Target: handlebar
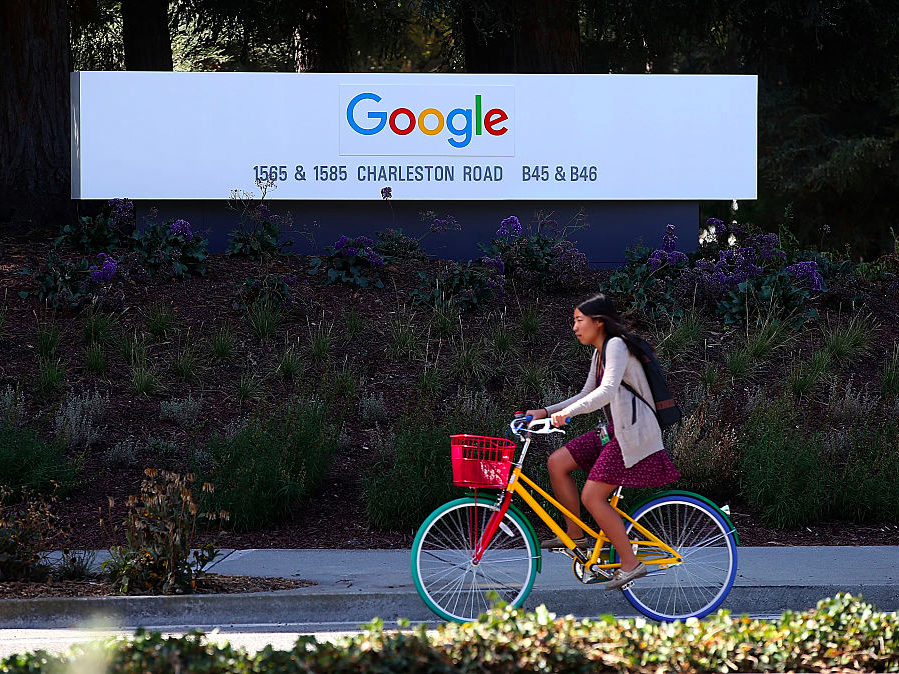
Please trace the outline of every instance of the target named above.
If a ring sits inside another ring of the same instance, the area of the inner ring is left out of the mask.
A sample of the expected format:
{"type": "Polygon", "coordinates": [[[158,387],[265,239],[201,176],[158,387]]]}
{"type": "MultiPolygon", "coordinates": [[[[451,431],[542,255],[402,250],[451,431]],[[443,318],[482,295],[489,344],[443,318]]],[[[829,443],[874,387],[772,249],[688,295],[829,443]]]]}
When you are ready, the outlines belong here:
{"type": "MultiPolygon", "coordinates": [[[[525,415],[518,413],[510,423],[510,430],[521,439],[523,433],[545,434],[556,433],[566,433],[562,429],[553,427],[551,424],[552,420],[550,416],[535,420],[532,415],[525,415]]],[[[565,419],[566,424],[570,423],[572,418],[570,416],[565,419]]]]}

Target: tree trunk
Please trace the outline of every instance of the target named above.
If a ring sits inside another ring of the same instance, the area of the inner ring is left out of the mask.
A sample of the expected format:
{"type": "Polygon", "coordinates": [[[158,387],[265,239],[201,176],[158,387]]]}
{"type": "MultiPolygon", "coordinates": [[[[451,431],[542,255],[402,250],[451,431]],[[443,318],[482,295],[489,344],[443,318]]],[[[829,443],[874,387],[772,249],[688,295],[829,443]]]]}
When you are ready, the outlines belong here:
{"type": "Polygon", "coordinates": [[[9,223],[16,227],[37,225],[54,227],[72,214],[70,179],[70,76],[71,62],[67,0],[3,0],[0,4],[0,154],[0,223],[9,223]]]}
{"type": "Polygon", "coordinates": [[[122,28],[125,57],[125,69],[131,71],[173,71],[171,40],[169,29],[168,0],[122,0],[121,7],[123,24],[122,28]]]}
{"type": "Polygon", "coordinates": [[[347,0],[315,0],[301,18],[296,34],[296,72],[347,72],[351,70],[352,59],[349,41],[349,11],[347,0]]]}
{"type": "Polygon", "coordinates": [[[465,66],[465,71],[469,73],[517,73],[515,56],[514,37],[507,32],[495,31],[487,34],[482,26],[478,25],[473,12],[463,11],[463,15],[459,17],[458,26],[461,31],[465,66]]]}
{"type": "Polygon", "coordinates": [[[518,6],[518,19],[515,23],[515,45],[516,73],[582,73],[582,66],[578,12],[578,3],[574,0],[531,0],[518,6]]]}
{"type": "Polygon", "coordinates": [[[462,37],[466,73],[578,73],[583,71],[578,14],[578,2],[574,0],[530,0],[526,2],[496,3],[488,11],[476,12],[470,7],[463,8],[456,20],[462,37]],[[507,29],[477,26],[476,16],[487,17],[485,20],[507,29]]]}

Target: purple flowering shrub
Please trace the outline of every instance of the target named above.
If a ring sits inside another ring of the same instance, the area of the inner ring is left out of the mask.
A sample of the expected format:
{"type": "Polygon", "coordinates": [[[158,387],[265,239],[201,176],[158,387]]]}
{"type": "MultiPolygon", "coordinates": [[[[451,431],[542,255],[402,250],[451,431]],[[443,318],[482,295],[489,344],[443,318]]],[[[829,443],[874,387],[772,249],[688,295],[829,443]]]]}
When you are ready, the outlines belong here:
{"type": "Polygon", "coordinates": [[[448,303],[454,305],[461,312],[483,308],[498,298],[505,297],[502,261],[495,258],[484,258],[478,263],[469,261],[464,264],[451,261],[443,271],[433,275],[419,271],[420,286],[409,294],[415,304],[433,306],[448,303]]]}
{"type": "MultiPolygon", "coordinates": [[[[684,306],[695,304],[717,311],[729,323],[744,321],[748,302],[754,310],[763,304],[776,305],[779,310],[795,314],[810,297],[825,290],[824,282],[815,261],[801,261],[791,265],[786,264],[788,256],[780,246],[779,235],[772,233],[754,233],[736,222],[728,224],[716,218],[709,218],[705,224],[711,236],[690,256],[676,249],[677,241],[674,225],[667,225],[660,249],[651,250],[640,245],[629,252],[627,265],[613,275],[603,287],[604,291],[623,294],[631,300],[629,311],[640,310],[651,319],[665,315],[677,317],[682,314],[684,306]]],[[[803,311],[797,316],[801,320],[815,317],[814,311],[803,311]]]]}
{"type": "Polygon", "coordinates": [[[556,221],[540,217],[536,229],[529,227],[526,234],[518,217],[513,215],[502,220],[490,244],[479,243],[478,247],[485,254],[481,259],[485,264],[501,265],[500,274],[542,287],[562,290],[575,288],[582,283],[587,266],[586,256],[580,252],[568,237],[570,233],[588,226],[583,220],[583,214],[579,213],[572,222],[561,228],[556,221]]]}
{"type": "MultiPolygon", "coordinates": [[[[96,257],[96,264],[91,265],[86,258],[71,260],[62,259],[52,248],[42,267],[33,273],[28,268],[22,269],[22,274],[31,275],[38,284],[37,297],[43,302],[54,308],[78,308],[90,303],[105,302],[111,299],[114,291],[112,282],[118,271],[118,261],[105,253],[99,253],[96,257]]],[[[28,296],[28,291],[20,291],[20,296],[24,298],[28,296]]]]}
{"type": "Polygon", "coordinates": [[[207,240],[192,230],[189,222],[182,219],[168,221],[163,224],[149,220],[145,229],[133,233],[134,250],[138,253],[141,264],[149,275],[167,274],[173,277],[186,278],[205,275],[208,252],[207,240]]]}
{"type": "Polygon", "coordinates": [[[118,264],[116,260],[104,253],[97,254],[97,261],[101,266],[94,265],[89,267],[90,276],[92,281],[96,283],[109,282],[116,273],[118,268],[118,264]]]}
{"type": "Polygon", "coordinates": [[[128,199],[109,199],[103,212],[95,216],[81,216],[74,222],[65,223],[61,228],[59,236],[54,239],[54,247],[67,246],[80,252],[92,253],[99,250],[113,250],[127,245],[127,237],[135,228],[134,204],[128,199]]]}
{"type": "Polygon", "coordinates": [[[340,283],[358,286],[362,288],[376,287],[383,288],[383,282],[378,272],[391,258],[383,256],[374,249],[374,241],[368,237],[363,235],[351,239],[343,235],[332,245],[326,247],[327,254],[314,256],[310,260],[309,274],[314,275],[323,269],[326,274],[324,284],[340,283]]]}

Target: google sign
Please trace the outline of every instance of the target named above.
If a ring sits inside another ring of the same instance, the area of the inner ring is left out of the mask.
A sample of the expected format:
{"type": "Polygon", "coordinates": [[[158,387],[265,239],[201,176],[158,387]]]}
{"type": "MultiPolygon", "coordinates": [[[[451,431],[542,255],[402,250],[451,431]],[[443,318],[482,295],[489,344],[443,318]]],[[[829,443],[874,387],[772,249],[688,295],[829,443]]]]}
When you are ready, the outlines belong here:
{"type": "Polygon", "coordinates": [[[340,132],[340,151],[342,155],[471,156],[514,156],[514,86],[451,86],[434,88],[394,85],[366,88],[344,85],[340,89],[342,117],[340,132]]]}
{"type": "Polygon", "coordinates": [[[357,109],[363,101],[382,102],[382,97],[375,93],[365,92],[353,97],[349,102],[346,113],[347,122],[354,131],[364,136],[371,136],[379,133],[389,125],[389,129],[398,136],[406,136],[417,130],[428,136],[436,136],[446,129],[453,137],[447,138],[447,143],[456,148],[463,148],[469,146],[473,135],[480,136],[485,132],[493,136],[502,136],[508,132],[509,128],[503,124],[509,120],[508,112],[500,108],[492,108],[482,115],[482,95],[476,94],[474,98],[474,114],[472,109],[454,108],[445,116],[439,109],[432,107],[425,108],[417,115],[407,107],[399,107],[388,113],[382,110],[367,111],[367,118],[376,122],[362,127],[356,119],[357,109]]]}
{"type": "Polygon", "coordinates": [[[256,180],[272,182],[266,198],[292,200],[380,200],[381,188],[391,186],[393,200],[497,200],[558,201],[755,199],[757,188],[757,79],[753,76],[711,75],[554,75],[379,73],[199,73],[135,71],[82,72],[72,73],[72,196],[77,199],[225,199],[233,189],[259,192],[256,180]],[[259,124],[259,100],[271,113],[259,124]],[[178,115],[171,115],[171,101],[178,101],[178,115]]]}

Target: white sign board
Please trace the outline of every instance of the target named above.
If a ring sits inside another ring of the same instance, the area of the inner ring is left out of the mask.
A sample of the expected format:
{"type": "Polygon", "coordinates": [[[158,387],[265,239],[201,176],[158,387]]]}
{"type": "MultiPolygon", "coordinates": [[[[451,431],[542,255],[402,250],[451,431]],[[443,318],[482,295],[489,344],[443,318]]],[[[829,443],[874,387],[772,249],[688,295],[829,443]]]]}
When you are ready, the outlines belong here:
{"type": "Polygon", "coordinates": [[[223,199],[234,189],[257,191],[256,179],[276,181],[269,199],[379,199],[381,188],[389,186],[395,199],[455,200],[470,199],[538,199],[659,200],[754,199],[757,194],[757,77],[726,75],[534,75],[82,72],[72,74],[73,149],[72,198],[223,199]]]}

